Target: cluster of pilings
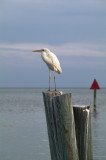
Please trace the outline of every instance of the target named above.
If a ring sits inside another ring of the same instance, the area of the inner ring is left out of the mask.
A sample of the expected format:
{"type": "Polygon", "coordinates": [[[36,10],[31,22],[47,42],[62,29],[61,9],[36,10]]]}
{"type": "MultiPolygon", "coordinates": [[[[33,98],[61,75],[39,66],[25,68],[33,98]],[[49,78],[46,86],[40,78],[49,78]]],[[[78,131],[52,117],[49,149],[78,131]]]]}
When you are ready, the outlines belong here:
{"type": "Polygon", "coordinates": [[[73,106],[72,103],[72,98],[71,93],[65,94],[64,94],[60,92],[53,91],[53,92],[48,91],[43,93],[44,103],[46,116],[48,132],[49,142],[50,146],[51,160],[93,160],[92,147],[91,125],[91,120],[90,107],[88,106],[73,106]]]}

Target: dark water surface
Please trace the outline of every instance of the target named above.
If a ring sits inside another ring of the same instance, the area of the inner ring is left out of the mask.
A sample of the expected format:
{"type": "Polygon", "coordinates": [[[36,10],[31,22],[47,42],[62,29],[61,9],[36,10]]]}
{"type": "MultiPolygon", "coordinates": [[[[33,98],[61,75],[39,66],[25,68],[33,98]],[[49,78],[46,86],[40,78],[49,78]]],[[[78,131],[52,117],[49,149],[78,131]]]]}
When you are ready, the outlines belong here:
{"type": "MultiPolygon", "coordinates": [[[[50,155],[48,138],[47,131],[45,114],[43,100],[42,91],[44,91],[47,89],[0,89],[0,160],[50,160],[50,155]]],[[[82,105],[90,105],[91,107],[91,117],[92,129],[93,149],[93,154],[94,160],[106,160],[106,89],[102,89],[97,91],[97,110],[95,113],[93,110],[93,91],[88,89],[59,89],[65,93],[72,93],[72,101],[73,105],[77,105],[75,104],[82,105]]]]}

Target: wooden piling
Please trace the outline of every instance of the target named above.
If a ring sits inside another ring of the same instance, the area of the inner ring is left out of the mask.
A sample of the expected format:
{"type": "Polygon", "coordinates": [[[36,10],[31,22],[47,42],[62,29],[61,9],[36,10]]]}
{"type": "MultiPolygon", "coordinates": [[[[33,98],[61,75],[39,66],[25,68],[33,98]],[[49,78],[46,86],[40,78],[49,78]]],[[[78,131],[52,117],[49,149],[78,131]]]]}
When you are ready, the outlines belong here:
{"type": "Polygon", "coordinates": [[[59,92],[51,92],[47,91],[49,92],[44,92],[43,94],[45,109],[47,123],[48,133],[50,148],[51,156],[51,160],[93,160],[92,151],[92,143],[91,128],[91,124],[90,111],[89,106],[72,106],[72,100],[71,93],[66,94],[62,94],[59,92]]]}
{"type": "Polygon", "coordinates": [[[64,94],[60,96],[60,91],[58,96],[54,96],[54,93],[50,92],[45,92],[43,93],[45,108],[46,116],[48,131],[49,140],[51,155],[51,159],[54,160],[79,160],[78,156],[78,152],[76,139],[75,126],[73,111],[72,103],[71,94],[64,94]]]}
{"type": "Polygon", "coordinates": [[[56,159],[58,155],[57,154],[56,137],[55,139],[56,134],[55,131],[56,133],[55,126],[55,120],[54,109],[52,101],[53,97],[53,96],[57,95],[61,95],[61,93],[59,92],[54,92],[46,91],[48,92],[43,92],[44,105],[45,107],[46,119],[48,131],[49,143],[51,156],[51,160],[59,160],[57,159],[56,159]]]}
{"type": "Polygon", "coordinates": [[[92,141],[91,126],[91,121],[90,106],[83,106],[79,105],[81,106],[76,105],[78,106],[73,106],[74,113],[75,125],[76,131],[76,135],[78,150],[79,156],[79,160],[93,160],[92,145],[92,141]]]}

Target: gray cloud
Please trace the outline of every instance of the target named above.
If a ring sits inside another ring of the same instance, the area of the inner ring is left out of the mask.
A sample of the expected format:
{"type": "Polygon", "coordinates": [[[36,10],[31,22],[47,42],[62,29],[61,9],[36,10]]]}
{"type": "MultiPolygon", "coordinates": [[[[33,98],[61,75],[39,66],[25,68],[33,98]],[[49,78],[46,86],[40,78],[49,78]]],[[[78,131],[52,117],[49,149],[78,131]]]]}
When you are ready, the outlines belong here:
{"type": "MultiPolygon", "coordinates": [[[[70,78],[71,80],[71,85],[81,86],[81,79],[78,85],[77,80],[75,85],[74,81],[80,77],[88,82],[90,78],[98,77],[99,81],[103,82],[103,86],[105,86],[106,78],[105,70],[106,66],[106,49],[105,45],[106,39],[106,2],[102,0],[91,0],[87,1],[83,0],[77,0],[73,1],[67,0],[56,0],[52,1],[48,0],[5,0],[0,2],[0,64],[1,86],[24,86],[26,81],[26,86],[34,86],[36,80],[36,86],[40,86],[40,82],[39,79],[44,79],[44,83],[42,80],[42,84],[44,87],[47,80],[48,69],[43,67],[44,65],[40,58],[38,54],[32,54],[32,50],[46,47],[51,49],[58,56],[61,63],[63,69],[63,73],[61,76],[61,82],[59,82],[59,86],[65,86],[65,82],[67,78],[67,85],[70,85],[70,78]],[[45,74],[45,70],[47,71],[45,74]]],[[[87,86],[87,83],[84,84],[87,86]]]]}

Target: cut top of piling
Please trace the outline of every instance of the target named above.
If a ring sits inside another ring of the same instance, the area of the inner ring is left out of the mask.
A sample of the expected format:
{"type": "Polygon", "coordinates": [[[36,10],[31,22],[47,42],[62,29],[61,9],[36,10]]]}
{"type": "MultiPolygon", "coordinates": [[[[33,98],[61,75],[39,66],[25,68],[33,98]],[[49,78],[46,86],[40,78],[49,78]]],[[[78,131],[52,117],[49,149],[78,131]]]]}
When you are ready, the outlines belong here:
{"type": "Polygon", "coordinates": [[[61,91],[47,91],[42,93],[46,93],[49,97],[51,94],[52,97],[62,95],[64,93],[61,91]]]}
{"type": "Polygon", "coordinates": [[[83,110],[90,109],[90,106],[88,105],[73,105],[74,108],[79,108],[83,110]]]}

